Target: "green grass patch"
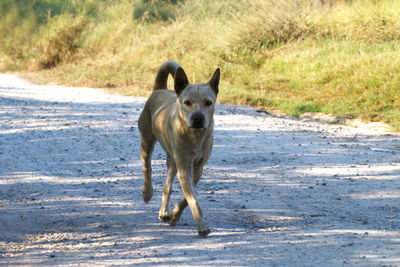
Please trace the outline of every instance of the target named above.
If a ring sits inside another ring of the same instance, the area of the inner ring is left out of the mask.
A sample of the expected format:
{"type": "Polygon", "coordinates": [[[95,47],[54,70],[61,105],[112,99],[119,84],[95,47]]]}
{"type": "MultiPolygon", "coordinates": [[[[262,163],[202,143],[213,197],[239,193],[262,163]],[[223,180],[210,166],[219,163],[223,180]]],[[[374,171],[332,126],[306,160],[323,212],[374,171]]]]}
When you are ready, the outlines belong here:
{"type": "Polygon", "coordinates": [[[35,0],[23,1],[4,0],[0,5],[0,34],[5,37],[0,40],[0,69],[4,71],[34,71],[33,76],[42,81],[54,81],[65,84],[106,87],[119,93],[145,95],[150,93],[158,66],[166,60],[178,60],[185,68],[191,82],[202,82],[208,80],[217,66],[222,70],[221,94],[218,99],[223,103],[247,104],[261,108],[282,110],[297,117],[306,112],[326,112],[335,116],[387,122],[400,131],[400,2],[392,0],[373,1],[369,0],[340,1],[334,0],[321,2],[308,0],[296,1],[243,0],[237,1],[223,0],[219,1],[207,0],[163,1],[131,0],[96,1],[92,0],[62,1],[35,0]]]}

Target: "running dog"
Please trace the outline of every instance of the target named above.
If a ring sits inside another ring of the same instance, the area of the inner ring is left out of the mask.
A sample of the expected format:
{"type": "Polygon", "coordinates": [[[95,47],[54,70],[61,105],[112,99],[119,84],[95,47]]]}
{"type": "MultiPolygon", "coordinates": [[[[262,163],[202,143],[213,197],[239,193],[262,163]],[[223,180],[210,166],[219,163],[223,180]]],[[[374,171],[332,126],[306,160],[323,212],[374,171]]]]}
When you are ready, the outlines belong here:
{"type": "Polygon", "coordinates": [[[152,199],[153,191],[151,173],[151,158],[155,143],[159,142],[166,153],[168,169],[166,183],[163,190],[162,203],[159,213],[159,219],[173,226],[178,222],[184,209],[189,205],[200,236],[207,236],[210,232],[195,195],[193,187],[199,182],[204,166],[211,154],[213,143],[213,129],[214,125],[213,116],[219,88],[220,68],[216,69],[211,79],[206,83],[190,84],[183,68],[176,62],[169,61],[161,65],[156,76],[153,92],[147,101],[140,115],[138,125],[141,138],[141,156],[144,166],[144,186],[142,192],[143,199],[146,203],[152,199]],[[183,193],[183,199],[179,201],[170,213],[169,209],[170,196],[172,189],[172,183],[177,173],[183,193]],[[170,73],[174,78],[174,91],[167,90],[167,80],[170,73]]]}

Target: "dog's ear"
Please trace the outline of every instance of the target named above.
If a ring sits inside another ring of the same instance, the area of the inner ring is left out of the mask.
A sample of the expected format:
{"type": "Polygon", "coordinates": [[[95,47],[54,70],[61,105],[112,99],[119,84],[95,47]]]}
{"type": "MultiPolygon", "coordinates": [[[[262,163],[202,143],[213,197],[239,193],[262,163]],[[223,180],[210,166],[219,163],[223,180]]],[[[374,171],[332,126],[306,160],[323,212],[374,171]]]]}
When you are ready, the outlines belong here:
{"type": "Polygon", "coordinates": [[[219,89],[220,70],[221,69],[217,68],[214,73],[212,77],[208,83],[211,87],[213,91],[214,91],[216,95],[218,95],[219,89]]]}
{"type": "Polygon", "coordinates": [[[184,68],[179,67],[176,72],[175,74],[174,81],[174,88],[177,95],[179,96],[189,83],[187,76],[183,69],[184,68]]]}

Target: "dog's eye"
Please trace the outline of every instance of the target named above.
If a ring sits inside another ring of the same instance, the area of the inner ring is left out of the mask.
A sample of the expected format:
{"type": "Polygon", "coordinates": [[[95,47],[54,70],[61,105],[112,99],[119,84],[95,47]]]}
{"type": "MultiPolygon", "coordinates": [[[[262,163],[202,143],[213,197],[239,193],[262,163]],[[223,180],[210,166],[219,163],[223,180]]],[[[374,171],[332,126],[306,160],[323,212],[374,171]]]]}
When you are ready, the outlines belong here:
{"type": "Polygon", "coordinates": [[[192,105],[191,101],[189,100],[185,100],[184,103],[185,105],[190,106],[192,105]]]}
{"type": "Polygon", "coordinates": [[[212,101],[208,100],[205,102],[205,103],[206,106],[210,106],[214,103],[212,101]]]}

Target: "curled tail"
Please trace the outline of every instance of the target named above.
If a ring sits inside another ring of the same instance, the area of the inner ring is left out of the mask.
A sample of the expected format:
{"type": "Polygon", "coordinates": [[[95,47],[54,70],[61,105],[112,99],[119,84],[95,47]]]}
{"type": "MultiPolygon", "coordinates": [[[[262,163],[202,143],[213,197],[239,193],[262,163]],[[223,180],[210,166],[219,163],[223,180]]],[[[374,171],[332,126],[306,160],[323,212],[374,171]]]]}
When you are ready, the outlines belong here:
{"type": "Polygon", "coordinates": [[[153,90],[166,89],[167,89],[167,85],[168,75],[171,74],[174,78],[176,73],[177,69],[181,67],[177,62],[172,61],[168,61],[163,64],[160,67],[156,76],[155,82],[154,85],[153,90]]]}

